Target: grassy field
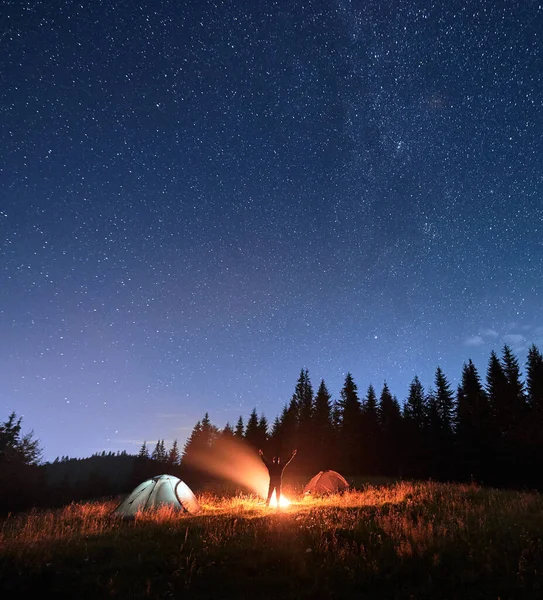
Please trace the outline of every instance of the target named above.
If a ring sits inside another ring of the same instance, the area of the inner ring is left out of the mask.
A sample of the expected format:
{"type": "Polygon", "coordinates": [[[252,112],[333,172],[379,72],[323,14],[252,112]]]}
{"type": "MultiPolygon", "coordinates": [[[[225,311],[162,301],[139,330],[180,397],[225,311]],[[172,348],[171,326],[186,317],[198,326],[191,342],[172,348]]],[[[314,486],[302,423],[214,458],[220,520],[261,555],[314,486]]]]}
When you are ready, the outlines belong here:
{"type": "Polygon", "coordinates": [[[49,594],[57,598],[91,599],[108,598],[251,598],[272,598],[282,600],[293,598],[443,598],[474,599],[543,598],[543,495],[498,491],[469,486],[428,483],[398,483],[385,486],[367,486],[361,490],[321,499],[305,499],[294,493],[291,506],[284,509],[267,509],[258,498],[247,496],[224,498],[208,495],[199,497],[204,511],[199,516],[181,516],[163,509],[153,514],[143,514],[131,523],[109,518],[115,502],[74,504],[57,511],[38,511],[7,518],[0,523],[0,594],[4,598],[49,594]]]}

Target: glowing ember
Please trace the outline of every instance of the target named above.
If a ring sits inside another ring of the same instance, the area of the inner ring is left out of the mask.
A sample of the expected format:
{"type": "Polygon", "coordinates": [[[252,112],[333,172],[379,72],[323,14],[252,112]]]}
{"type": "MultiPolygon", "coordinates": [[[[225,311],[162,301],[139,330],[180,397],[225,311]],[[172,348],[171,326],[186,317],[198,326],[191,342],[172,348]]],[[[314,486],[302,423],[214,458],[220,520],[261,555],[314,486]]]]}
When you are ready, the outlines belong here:
{"type": "MultiPolygon", "coordinates": [[[[281,493],[279,504],[280,507],[286,507],[290,505],[292,503],[282,494],[281,493]]],[[[275,508],[277,505],[276,497],[275,492],[274,492],[272,497],[270,501],[270,506],[275,508]]]]}

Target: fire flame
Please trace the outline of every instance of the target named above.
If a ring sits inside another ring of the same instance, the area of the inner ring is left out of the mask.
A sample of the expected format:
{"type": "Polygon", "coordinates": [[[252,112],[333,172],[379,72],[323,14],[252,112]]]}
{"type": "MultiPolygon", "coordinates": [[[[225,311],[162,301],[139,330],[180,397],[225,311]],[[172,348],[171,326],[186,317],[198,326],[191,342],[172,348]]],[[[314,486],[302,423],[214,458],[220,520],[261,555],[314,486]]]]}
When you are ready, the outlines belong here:
{"type": "MultiPolygon", "coordinates": [[[[282,494],[281,494],[279,502],[279,507],[286,507],[290,505],[292,503],[282,494]]],[[[270,498],[270,506],[275,508],[277,507],[277,503],[276,494],[274,490],[271,500],[270,498]]]]}

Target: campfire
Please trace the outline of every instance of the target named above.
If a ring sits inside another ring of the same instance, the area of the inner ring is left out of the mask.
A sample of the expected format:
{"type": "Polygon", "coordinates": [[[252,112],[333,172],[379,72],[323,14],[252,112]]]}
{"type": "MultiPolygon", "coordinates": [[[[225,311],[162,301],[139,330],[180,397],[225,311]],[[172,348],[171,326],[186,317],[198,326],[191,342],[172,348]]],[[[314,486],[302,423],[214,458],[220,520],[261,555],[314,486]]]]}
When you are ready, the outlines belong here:
{"type": "MultiPolygon", "coordinates": [[[[282,494],[281,494],[279,502],[279,507],[286,507],[290,505],[292,503],[282,494]]],[[[270,506],[276,508],[277,506],[277,501],[275,492],[274,492],[270,501],[270,506]]]]}

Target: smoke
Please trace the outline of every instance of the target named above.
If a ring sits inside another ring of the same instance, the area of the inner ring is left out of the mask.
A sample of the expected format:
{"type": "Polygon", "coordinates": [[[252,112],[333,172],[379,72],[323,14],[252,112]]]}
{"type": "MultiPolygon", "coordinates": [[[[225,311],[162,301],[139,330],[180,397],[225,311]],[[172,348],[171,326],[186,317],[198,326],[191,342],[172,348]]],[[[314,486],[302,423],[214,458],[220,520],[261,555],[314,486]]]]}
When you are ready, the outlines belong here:
{"type": "Polygon", "coordinates": [[[186,457],[186,462],[192,466],[213,475],[218,476],[244,486],[260,496],[266,499],[269,481],[268,471],[254,450],[240,440],[219,438],[211,446],[200,449],[194,448],[186,457]]]}

